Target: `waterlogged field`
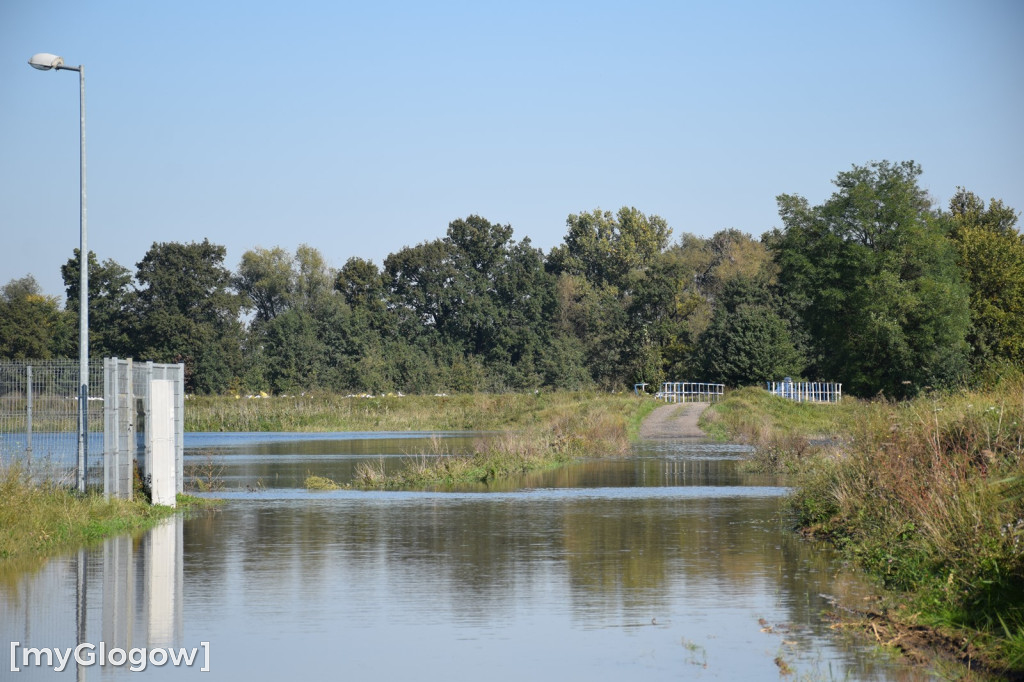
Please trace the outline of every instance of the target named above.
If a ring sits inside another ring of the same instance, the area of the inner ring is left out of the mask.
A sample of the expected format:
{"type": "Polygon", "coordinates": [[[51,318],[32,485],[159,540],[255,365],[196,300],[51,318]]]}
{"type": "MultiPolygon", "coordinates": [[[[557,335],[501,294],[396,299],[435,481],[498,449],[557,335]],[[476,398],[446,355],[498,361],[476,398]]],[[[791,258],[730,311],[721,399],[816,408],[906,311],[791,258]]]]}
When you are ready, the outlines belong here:
{"type": "MultiPolygon", "coordinates": [[[[202,680],[364,679],[469,680],[775,679],[788,672],[796,679],[919,679],[923,676],[832,630],[824,614],[834,601],[862,604],[871,593],[857,576],[844,570],[833,554],[794,535],[783,488],[772,477],[740,471],[746,448],[706,443],[645,442],[624,457],[592,459],[520,477],[423,491],[342,490],[318,492],[303,487],[308,473],[350,483],[360,462],[383,461],[390,468],[434,450],[439,436],[455,452],[475,438],[462,435],[325,433],[321,434],[187,434],[187,464],[204,464],[225,502],[215,511],[171,521],[135,540],[123,536],[0,581],[0,637],[26,645],[72,647],[81,642],[123,647],[208,647],[210,672],[148,664],[142,676],[161,680],[199,675],[202,680]]],[[[85,676],[122,680],[129,666],[83,669],[85,676]]],[[[19,671],[16,679],[50,679],[52,672],[38,668],[19,671]]]]}

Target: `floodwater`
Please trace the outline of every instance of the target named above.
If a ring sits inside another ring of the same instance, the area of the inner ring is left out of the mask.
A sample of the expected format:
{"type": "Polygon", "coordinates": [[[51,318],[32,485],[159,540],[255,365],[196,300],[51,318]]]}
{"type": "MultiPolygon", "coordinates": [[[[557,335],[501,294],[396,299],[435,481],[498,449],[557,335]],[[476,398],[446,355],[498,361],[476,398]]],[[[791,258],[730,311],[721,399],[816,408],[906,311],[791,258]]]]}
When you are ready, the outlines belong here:
{"type": "Polygon", "coordinates": [[[788,491],[772,480],[737,471],[742,447],[685,442],[642,442],[628,458],[590,460],[494,486],[423,492],[306,491],[302,482],[311,472],[345,483],[360,460],[400,466],[405,457],[466,447],[472,436],[405,434],[186,434],[186,468],[215,474],[226,485],[220,510],[170,521],[138,538],[120,537],[19,575],[0,575],[0,640],[11,645],[0,657],[0,679],[123,679],[131,665],[68,665],[62,675],[24,658],[25,648],[95,646],[82,655],[117,648],[149,656],[143,676],[160,679],[245,680],[326,679],[367,680],[576,680],[781,679],[786,679],[917,680],[925,676],[828,627],[831,597],[854,606],[870,596],[869,589],[828,550],[794,535],[784,497],[788,491]],[[165,647],[197,651],[192,667],[159,665],[165,647]]]}

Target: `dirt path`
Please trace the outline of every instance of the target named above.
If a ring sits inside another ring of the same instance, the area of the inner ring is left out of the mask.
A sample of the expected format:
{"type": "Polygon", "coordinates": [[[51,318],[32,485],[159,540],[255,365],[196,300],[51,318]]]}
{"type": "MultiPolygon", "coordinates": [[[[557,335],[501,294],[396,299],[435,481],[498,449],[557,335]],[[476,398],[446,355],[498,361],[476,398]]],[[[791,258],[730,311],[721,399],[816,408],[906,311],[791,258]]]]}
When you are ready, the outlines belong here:
{"type": "Polygon", "coordinates": [[[639,434],[641,439],[672,439],[705,438],[706,434],[697,426],[698,419],[703,411],[708,407],[709,403],[688,403],[684,404],[666,404],[655,409],[642,423],[639,434]]]}

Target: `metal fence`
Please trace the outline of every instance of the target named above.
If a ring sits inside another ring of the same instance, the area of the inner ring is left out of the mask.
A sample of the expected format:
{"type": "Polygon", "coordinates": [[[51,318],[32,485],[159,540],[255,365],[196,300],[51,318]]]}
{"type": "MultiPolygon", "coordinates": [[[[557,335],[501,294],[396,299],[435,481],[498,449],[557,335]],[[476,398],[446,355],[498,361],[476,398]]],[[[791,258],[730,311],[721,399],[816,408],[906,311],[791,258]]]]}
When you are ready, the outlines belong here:
{"type": "Polygon", "coordinates": [[[720,401],[724,394],[725,384],[685,382],[664,382],[660,391],[656,394],[656,398],[672,403],[687,402],[704,402],[708,403],[720,401]]]}
{"type": "Polygon", "coordinates": [[[831,382],[795,382],[788,378],[780,382],[767,382],[767,389],[770,393],[799,402],[835,403],[840,401],[842,396],[842,384],[831,382]]]}
{"type": "Polygon", "coordinates": [[[157,475],[155,453],[160,447],[158,429],[154,428],[156,419],[166,420],[167,415],[154,415],[154,382],[166,382],[170,384],[171,392],[171,430],[173,437],[173,456],[174,493],[180,493],[183,489],[184,378],[184,364],[161,364],[150,362],[135,362],[131,359],[107,358],[105,364],[106,396],[104,441],[107,454],[105,485],[109,494],[123,495],[126,483],[130,491],[133,460],[137,461],[140,475],[154,484],[152,477],[157,475]]]}
{"type": "MultiPolygon", "coordinates": [[[[78,411],[79,363],[78,359],[57,359],[53,360],[0,361],[0,464],[20,463],[37,481],[45,480],[61,484],[74,484],[78,468],[78,411]]],[[[89,400],[87,413],[86,466],[86,485],[96,487],[103,484],[103,363],[98,359],[89,363],[89,400]]]]}
{"type": "MultiPolygon", "coordinates": [[[[86,463],[86,486],[116,497],[131,498],[134,485],[134,462],[138,462],[141,476],[153,475],[154,452],[170,449],[173,460],[174,492],[181,492],[183,478],[184,364],[135,363],[130,359],[109,358],[90,362],[90,390],[86,463]],[[154,381],[160,387],[159,394],[169,396],[162,414],[153,414],[154,381]],[[162,429],[152,428],[158,422],[167,426],[162,429]]],[[[0,465],[21,464],[34,480],[51,482],[61,485],[73,483],[77,479],[78,360],[48,360],[44,361],[0,361],[0,465]]]]}

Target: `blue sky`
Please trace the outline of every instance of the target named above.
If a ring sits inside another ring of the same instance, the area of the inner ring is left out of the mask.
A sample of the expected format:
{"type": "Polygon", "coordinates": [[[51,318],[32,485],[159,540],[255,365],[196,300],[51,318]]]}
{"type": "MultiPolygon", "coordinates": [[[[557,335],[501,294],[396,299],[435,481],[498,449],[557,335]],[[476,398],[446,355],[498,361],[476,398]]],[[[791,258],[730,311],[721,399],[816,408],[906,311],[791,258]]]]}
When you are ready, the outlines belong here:
{"type": "Polygon", "coordinates": [[[0,283],[32,273],[48,294],[64,296],[59,269],[78,245],[78,84],[75,72],[38,72],[25,63],[35,52],[52,52],[86,68],[89,249],[132,269],[154,242],[209,240],[227,247],[226,265],[234,270],[244,252],[255,247],[315,246],[335,268],[354,255],[380,262],[392,251],[445,235],[449,221],[475,213],[504,224],[546,251],[563,240],[568,214],[627,205],[664,217],[675,232],[707,236],[730,226],[757,236],[778,224],[775,196],[795,192],[818,204],[829,196],[836,173],[873,160],[916,160],[925,170],[921,183],[943,207],[958,185],[1024,210],[1024,3],[1015,0],[808,2],[433,2],[289,2],[0,0],[0,283]]]}

